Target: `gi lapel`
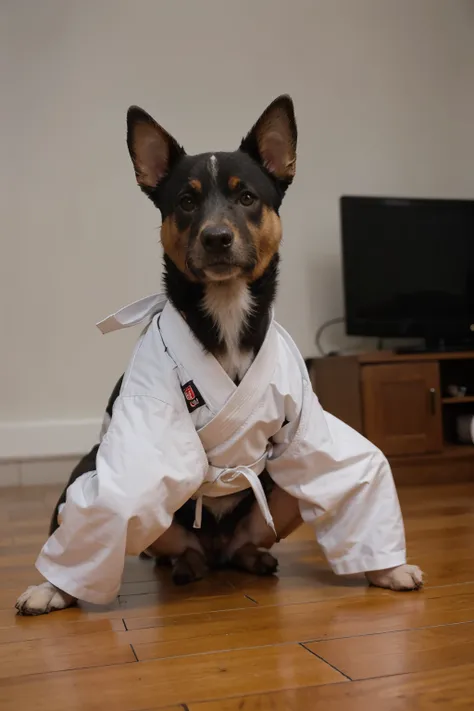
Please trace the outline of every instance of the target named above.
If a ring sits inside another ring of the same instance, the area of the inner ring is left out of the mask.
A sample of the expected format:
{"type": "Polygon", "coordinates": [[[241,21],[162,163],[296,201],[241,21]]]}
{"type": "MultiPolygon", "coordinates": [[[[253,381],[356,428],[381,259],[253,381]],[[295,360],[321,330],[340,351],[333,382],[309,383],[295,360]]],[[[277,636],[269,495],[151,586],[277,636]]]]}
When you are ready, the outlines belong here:
{"type": "Polygon", "coordinates": [[[250,416],[260,401],[269,383],[275,369],[278,337],[272,317],[264,342],[254,361],[238,386],[232,381],[214,356],[204,350],[191,331],[185,321],[169,301],[161,314],[159,325],[165,343],[175,361],[181,363],[197,386],[214,415],[210,422],[198,431],[204,449],[208,452],[231,436],[250,416]]]}
{"type": "Polygon", "coordinates": [[[169,301],[162,312],[158,325],[165,345],[176,364],[180,364],[189,375],[190,379],[194,382],[212,413],[217,415],[236,389],[236,386],[213,355],[205,351],[190,329],[185,320],[169,301]]]}
{"type": "Polygon", "coordinates": [[[209,423],[199,430],[199,435],[204,448],[207,452],[232,436],[252,415],[257,408],[273,376],[277,361],[278,337],[274,324],[273,315],[264,341],[256,357],[238,387],[234,386],[234,390],[222,408],[209,423]]]}

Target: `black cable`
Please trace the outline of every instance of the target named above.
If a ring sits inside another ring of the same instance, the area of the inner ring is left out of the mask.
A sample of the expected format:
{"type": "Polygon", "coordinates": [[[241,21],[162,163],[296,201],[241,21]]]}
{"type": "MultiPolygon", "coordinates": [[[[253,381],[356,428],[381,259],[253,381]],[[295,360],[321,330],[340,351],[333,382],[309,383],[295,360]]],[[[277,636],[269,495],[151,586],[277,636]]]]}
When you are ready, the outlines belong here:
{"type": "Polygon", "coordinates": [[[328,327],[341,323],[345,321],[344,317],[339,317],[327,321],[322,324],[319,328],[316,333],[315,339],[315,343],[319,353],[323,358],[330,354],[325,352],[321,344],[321,338],[324,332],[328,327]]]}

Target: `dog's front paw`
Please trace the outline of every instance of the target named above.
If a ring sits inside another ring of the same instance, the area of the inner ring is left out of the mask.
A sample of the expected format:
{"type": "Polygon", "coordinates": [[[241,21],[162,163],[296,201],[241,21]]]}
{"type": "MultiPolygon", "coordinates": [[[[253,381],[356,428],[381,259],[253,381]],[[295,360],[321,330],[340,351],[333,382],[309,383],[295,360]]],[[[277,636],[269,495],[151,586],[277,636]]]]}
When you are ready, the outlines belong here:
{"type": "Polygon", "coordinates": [[[19,615],[30,615],[28,616],[47,614],[52,611],[64,609],[75,604],[77,599],[60,590],[49,582],[46,582],[36,586],[31,586],[17,599],[16,606],[19,615]]]}
{"type": "Polygon", "coordinates": [[[404,591],[417,590],[423,586],[423,574],[421,570],[418,566],[404,564],[394,568],[383,570],[366,572],[366,576],[368,580],[372,585],[397,591],[404,591]]]}

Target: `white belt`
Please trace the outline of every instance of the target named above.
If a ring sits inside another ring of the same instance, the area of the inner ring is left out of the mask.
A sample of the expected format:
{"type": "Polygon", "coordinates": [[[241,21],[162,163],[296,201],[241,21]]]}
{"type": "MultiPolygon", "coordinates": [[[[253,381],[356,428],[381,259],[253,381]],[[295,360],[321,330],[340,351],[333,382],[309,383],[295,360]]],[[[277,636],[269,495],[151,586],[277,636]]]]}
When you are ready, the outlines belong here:
{"type": "Polygon", "coordinates": [[[244,490],[251,487],[263,516],[268,526],[276,533],[272,516],[269,509],[267,499],[259,476],[265,468],[267,452],[250,466],[239,466],[231,468],[218,468],[210,465],[208,475],[212,479],[203,483],[194,496],[196,503],[194,528],[201,528],[202,518],[203,496],[217,497],[244,490]]]}

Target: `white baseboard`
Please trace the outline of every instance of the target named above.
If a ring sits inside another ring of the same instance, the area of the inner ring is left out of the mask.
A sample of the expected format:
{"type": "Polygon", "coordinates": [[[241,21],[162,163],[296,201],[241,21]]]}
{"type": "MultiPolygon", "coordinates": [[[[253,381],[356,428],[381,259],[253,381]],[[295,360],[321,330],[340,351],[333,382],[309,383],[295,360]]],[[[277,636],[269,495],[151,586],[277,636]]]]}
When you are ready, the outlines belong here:
{"type": "Polygon", "coordinates": [[[0,461],[69,457],[85,454],[98,440],[101,426],[101,419],[92,418],[79,420],[53,420],[13,423],[0,423],[0,461]]]}

